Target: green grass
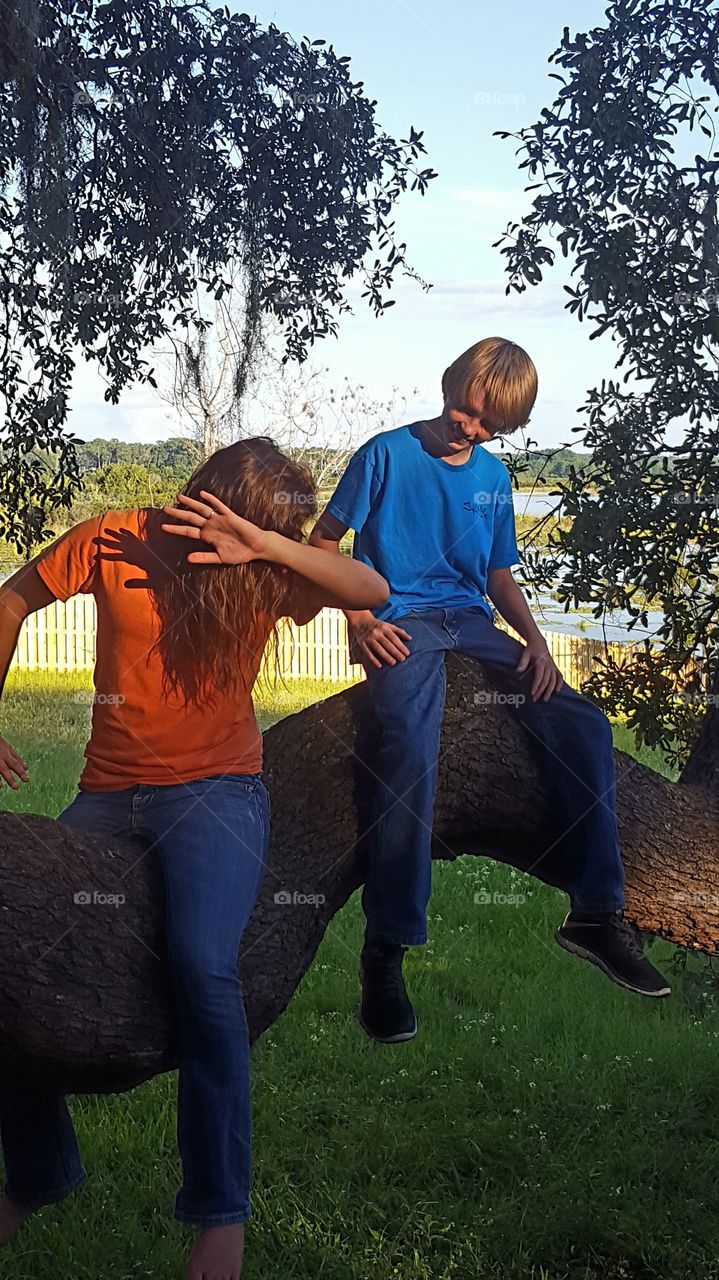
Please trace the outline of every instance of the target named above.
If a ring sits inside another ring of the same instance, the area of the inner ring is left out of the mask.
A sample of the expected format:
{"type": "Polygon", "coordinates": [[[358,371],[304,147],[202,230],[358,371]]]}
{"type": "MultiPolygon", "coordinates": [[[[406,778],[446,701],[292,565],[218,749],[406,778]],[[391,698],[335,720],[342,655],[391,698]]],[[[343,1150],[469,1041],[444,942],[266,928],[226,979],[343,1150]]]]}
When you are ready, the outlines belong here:
{"type": "MultiPolygon", "coordinates": [[[[622,992],[556,947],[551,935],[566,906],[564,896],[489,860],[473,858],[435,866],[429,946],[410,950],[406,967],[421,1026],[417,1040],[398,1048],[374,1045],[356,1027],[356,958],[363,928],[357,898],[335,919],[287,1012],[260,1041],[253,1054],[255,1177],[245,1276],[250,1280],[672,1280],[716,1280],[719,1216],[714,1189],[719,1150],[716,1093],[719,1011],[707,964],[656,940],[650,956],[673,977],[674,996],[656,1005],[622,992]],[[475,905],[479,889],[525,895],[517,905],[475,905]]],[[[70,1099],[89,1179],[79,1193],[37,1215],[0,1258],[0,1280],[120,1280],[179,1277],[192,1233],[171,1217],[180,1168],[175,1147],[175,1072],[119,1096],[70,1099]]],[[[13,677],[3,705],[3,734],[27,754],[32,780],[19,796],[3,792],[4,806],[56,814],[74,793],[87,727],[87,706],[73,699],[88,687],[87,678],[13,677]]],[[[294,685],[259,707],[264,723],[336,688],[294,685]]],[[[627,730],[617,730],[617,746],[632,749],[627,730]]]]}

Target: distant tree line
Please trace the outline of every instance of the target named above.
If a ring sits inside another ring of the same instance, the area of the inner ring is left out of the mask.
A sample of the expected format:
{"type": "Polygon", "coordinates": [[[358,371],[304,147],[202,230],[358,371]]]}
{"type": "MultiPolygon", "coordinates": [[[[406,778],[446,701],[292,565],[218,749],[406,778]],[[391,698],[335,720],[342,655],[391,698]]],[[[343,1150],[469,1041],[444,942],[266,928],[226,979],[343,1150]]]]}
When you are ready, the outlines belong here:
{"type": "MultiPolygon", "coordinates": [[[[201,460],[202,450],[197,442],[188,438],[175,437],[160,441],[143,443],[101,438],[76,442],[78,469],[87,484],[104,485],[112,467],[118,483],[124,468],[143,469],[158,476],[171,472],[173,477],[187,477],[201,460]]],[[[568,476],[572,467],[578,470],[587,466],[592,455],[567,448],[545,450],[512,451],[513,470],[522,488],[533,483],[539,477],[546,480],[568,476]]],[[[302,448],[302,459],[314,472],[323,489],[336,484],[346,463],[346,450],[316,447],[302,448]],[[331,464],[333,452],[337,458],[336,469],[331,464]]],[[[134,498],[136,484],[130,479],[128,494],[134,498]]],[[[298,451],[290,447],[285,450],[291,455],[298,451]]],[[[129,478],[134,472],[128,471],[129,478]]]]}
{"type": "MultiPolygon", "coordinates": [[[[174,437],[166,440],[144,443],[101,438],[76,442],[78,466],[82,479],[81,487],[71,508],[57,510],[54,523],[59,529],[112,508],[121,509],[137,506],[160,506],[173,500],[202,458],[202,447],[190,438],[174,437]]],[[[512,473],[515,485],[522,489],[540,488],[545,491],[575,473],[586,469],[590,475],[592,454],[565,448],[555,448],[546,450],[506,450],[502,455],[512,473]]],[[[338,481],[347,461],[347,451],[323,446],[295,449],[286,446],[286,452],[313,470],[322,499],[326,499],[338,481]]]]}

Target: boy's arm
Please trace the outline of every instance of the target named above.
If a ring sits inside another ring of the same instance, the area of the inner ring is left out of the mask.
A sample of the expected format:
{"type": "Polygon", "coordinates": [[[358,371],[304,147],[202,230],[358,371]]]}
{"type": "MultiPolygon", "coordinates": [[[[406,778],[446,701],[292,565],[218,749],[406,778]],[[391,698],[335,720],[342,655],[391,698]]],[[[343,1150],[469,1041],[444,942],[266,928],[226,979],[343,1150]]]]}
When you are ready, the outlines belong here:
{"type": "MultiPolygon", "coordinates": [[[[409,650],[404,642],[412,639],[408,632],[392,623],[378,620],[370,609],[356,610],[344,608],[344,612],[357,647],[372,665],[379,668],[384,664],[393,665],[409,656],[409,650]]],[[[350,527],[326,510],[315,525],[309,538],[310,544],[326,551],[340,554],[340,542],[350,527]]]]}
{"type": "MultiPolygon", "coordinates": [[[[0,694],[3,691],[8,671],[14,655],[21,626],[29,614],[47,606],[56,598],[42,580],[33,561],[19,570],[0,587],[0,694]]],[[[26,764],[6,739],[0,735],[0,788],[4,783],[17,790],[19,785],[14,776],[25,782],[29,781],[26,764]]]]}
{"type": "Polygon", "coordinates": [[[552,658],[545,641],[536,625],[523,592],[514,579],[510,568],[489,569],[487,580],[487,595],[507,623],[524,638],[526,643],[516,668],[520,673],[528,670],[532,672],[531,696],[534,701],[541,699],[546,701],[563,686],[563,678],[552,658]]]}

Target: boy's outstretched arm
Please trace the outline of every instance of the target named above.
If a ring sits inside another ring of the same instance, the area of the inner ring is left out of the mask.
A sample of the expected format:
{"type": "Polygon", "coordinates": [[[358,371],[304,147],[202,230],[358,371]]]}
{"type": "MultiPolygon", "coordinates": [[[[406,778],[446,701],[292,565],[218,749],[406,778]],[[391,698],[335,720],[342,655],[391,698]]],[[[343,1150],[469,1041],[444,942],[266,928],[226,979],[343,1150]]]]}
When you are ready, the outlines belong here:
{"type": "MultiPolygon", "coordinates": [[[[394,665],[410,655],[406,642],[412,638],[404,629],[392,623],[377,619],[370,609],[354,610],[344,608],[344,612],[356,645],[364,656],[373,666],[380,668],[383,664],[394,665]]],[[[340,554],[340,543],[349,528],[329,512],[325,512],[316,523],[309,539],[310,544],[320,549],[340,554]]]]}
{"type": "Polygon", "coordinates": [[[531,699],[548,701],[551,696],[561,688],[564,679],[552,658],[545,641],[536,625],[523,592],[514,579],[510,568],[498,568],[487,572],[487,595],[506,622],[524,638],[526,644],[517,665],[517,672],[532,670],[531,699]]]}

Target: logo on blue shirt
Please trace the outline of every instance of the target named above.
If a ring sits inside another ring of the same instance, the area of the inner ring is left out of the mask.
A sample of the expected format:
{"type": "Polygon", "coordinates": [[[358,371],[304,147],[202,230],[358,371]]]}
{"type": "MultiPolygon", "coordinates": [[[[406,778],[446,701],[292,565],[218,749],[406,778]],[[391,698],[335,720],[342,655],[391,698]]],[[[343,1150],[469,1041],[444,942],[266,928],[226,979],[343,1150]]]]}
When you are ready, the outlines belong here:
{"type": "Polygon", "coordinates": [[[488,510],[487,505],[468,500],[463,503],[464,509],[472,512],[480,516],[485,519],[488,517],[488,510]]]}

